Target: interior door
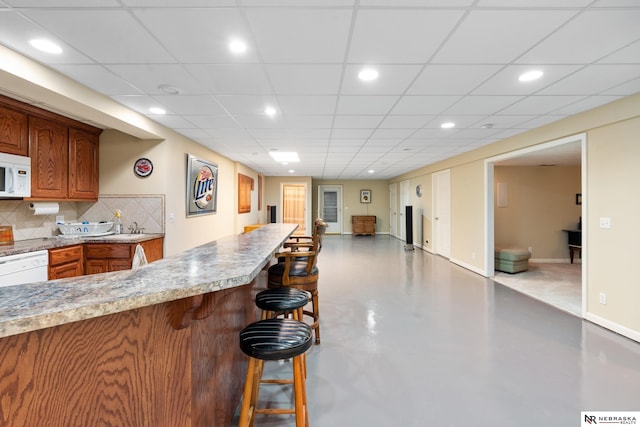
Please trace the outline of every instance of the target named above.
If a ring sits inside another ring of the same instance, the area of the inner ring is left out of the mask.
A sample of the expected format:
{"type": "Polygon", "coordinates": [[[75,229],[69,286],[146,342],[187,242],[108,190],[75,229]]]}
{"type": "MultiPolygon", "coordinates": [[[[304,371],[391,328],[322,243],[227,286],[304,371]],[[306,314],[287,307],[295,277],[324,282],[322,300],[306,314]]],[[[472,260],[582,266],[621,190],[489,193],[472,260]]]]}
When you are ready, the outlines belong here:
{"type": "Polygon", "coordinates": [[[405,206],[410,205],[410,191],[409,187],[410,183],[408,179],[400,182],[400,205],[399,209],[400,225],[400,238],[406,242],[406,229],[405,206]]]}
{"type": "Polygon", "coordinates": [[[342,234],[342,185],[319,185],[318,190],[318,207],[319,215],[325,222],[328,226],[325,232],[327,234],[342,234]]]}
{"type": "Polygon", "coordinates": [[[398,186],[396,182],[389,185],[390,216],[389,214],[390,222],[390,235],[396,238],[399,238],[398,233],[398,223],[399,219],[398,214],[398,207],[397,190],[398,186]]]}
{"type": "Polygon", "coordinates": [[[306,226],[306,184],[284,184],[282,188],[283,204],[282,222],[287,223],[298,224],[299,226],[293,234],[304,235],[308,234],[306,226]]]}
{"type": "Polygon", "coordinates": [[[451,257],[450,256],[450,170],[439,172],[433,174],[432,190],[433,188],[433,248],[435,253],[447,258],[451,257]]]}

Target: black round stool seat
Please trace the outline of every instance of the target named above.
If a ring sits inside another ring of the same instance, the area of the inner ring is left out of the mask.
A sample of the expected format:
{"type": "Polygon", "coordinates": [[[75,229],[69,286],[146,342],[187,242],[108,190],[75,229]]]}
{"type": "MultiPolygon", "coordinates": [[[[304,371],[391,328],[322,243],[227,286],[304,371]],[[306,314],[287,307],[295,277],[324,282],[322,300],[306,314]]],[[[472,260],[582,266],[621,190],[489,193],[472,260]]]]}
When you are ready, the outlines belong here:
{"type": "Polygon", "coordinates": [[[258,321],[251,324],[244,328],[240,333],[240,347],[243,352],[249,356],[257,359],[266,360],[279,360],[288,359],[302,354],[308,350],[312,344],[312,330],[310,326],[305,323],[296,320],[276,318],[258,321]]]}
{"type": "Polygon", "coordinates": [[[263,310],[275,312],[286,311],[290,311],[302,308],[310,301],[307,292],[298,289],[286,287],[280,287],[265,290],[258,293],[255,300],[257,307],[263,310]]]}

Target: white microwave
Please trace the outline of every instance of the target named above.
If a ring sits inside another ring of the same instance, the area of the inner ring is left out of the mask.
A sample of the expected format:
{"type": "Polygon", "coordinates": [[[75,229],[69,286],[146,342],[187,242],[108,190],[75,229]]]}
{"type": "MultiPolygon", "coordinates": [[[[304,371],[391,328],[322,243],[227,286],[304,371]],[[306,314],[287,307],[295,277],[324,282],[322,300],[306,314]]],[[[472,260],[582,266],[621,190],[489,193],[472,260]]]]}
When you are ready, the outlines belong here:
{"type": "Polygon", "coordinates": [[[27,157],[4,153],[0,153],[0,198],[22,198],[31,196],[31,159],[27,157]]]}

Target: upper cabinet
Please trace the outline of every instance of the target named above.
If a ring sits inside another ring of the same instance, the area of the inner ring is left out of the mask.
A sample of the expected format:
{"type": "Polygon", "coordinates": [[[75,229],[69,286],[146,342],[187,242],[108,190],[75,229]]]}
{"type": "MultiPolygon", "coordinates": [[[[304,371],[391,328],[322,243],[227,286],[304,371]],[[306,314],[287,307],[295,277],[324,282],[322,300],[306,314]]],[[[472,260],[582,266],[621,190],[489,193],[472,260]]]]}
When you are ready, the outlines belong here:
{"type": "Polygon", "coordinates": [[[68,182],[69,158],[68,153],[69,145],[67,128],[53,121],[31,116],[29,124],[30,135],[29,140],[29,154],[31,158],[32,170],[31,197],[61,200],[68,198],[68,182]]]}
{"type": "Polygon", "coordinates": [[[28,153],[28,114],[0,105],[0,152],[3,152],[18,155],[26,156],[28,153]]]}
{"type": "Polygon", "coordinates": [[[32,168],[31,199],[38,200],[97,200],[99,192],[98,180],[99,176],[99,169],[98,153],[100,129],[12,99],[0,96],[0,152],[30,156],[32,168]]]}

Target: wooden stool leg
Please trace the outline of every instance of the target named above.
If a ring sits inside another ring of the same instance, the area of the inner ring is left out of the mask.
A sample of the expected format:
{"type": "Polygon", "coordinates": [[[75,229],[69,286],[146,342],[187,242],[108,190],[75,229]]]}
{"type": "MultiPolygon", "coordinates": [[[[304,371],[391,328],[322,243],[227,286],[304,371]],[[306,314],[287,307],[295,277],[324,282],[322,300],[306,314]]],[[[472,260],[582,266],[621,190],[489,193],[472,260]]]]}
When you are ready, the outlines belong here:
{"type": "Polygon", "coordinates": [[[312,296],[313,318],[314,323],[315,337],[315,344],[320,344],[320,335],[319,312],[319,302],[318,291],[319,290],[315,289],[311,292],[312,296]]]}
{"type": "Polygon", "coordinates": [[[293,360],[294,388],[295,413],[296,421],[296,427],[308,427],[308,417],[306,393],[306,388],[304,372],[303,371],[302,360],[300,356],[295,356],[293,360]]]}
{"type": "Polygon", "coordinates": [[[257,399],[257,389],[259,386],[259,378],[256,378],[258,360],[250,357],[248,365],[243,394],[241,409],[239,419],[238,427],[248,427],[253,424],[253,420],[255,416],[255,412],[257,399]]]}

